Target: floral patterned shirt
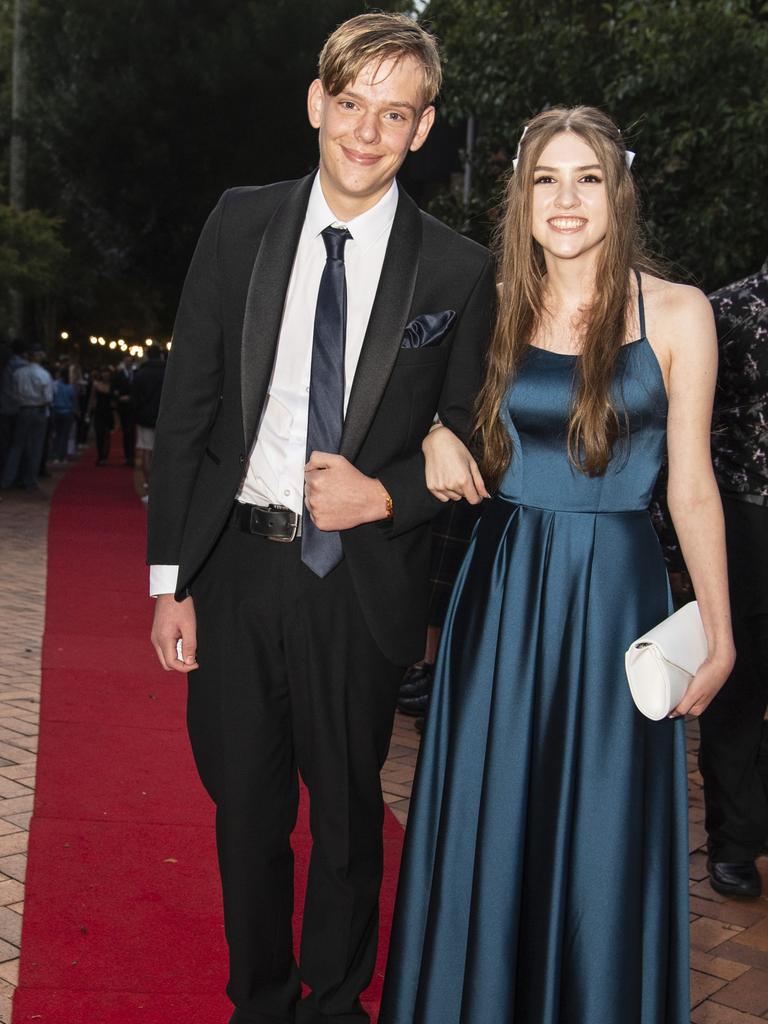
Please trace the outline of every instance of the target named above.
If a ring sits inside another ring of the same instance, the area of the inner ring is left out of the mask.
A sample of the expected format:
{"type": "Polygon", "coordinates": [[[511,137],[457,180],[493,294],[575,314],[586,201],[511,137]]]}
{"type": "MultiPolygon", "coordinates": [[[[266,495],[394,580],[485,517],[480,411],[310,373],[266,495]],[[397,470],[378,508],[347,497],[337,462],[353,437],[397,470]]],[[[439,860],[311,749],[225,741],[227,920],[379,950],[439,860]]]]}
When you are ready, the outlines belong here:
{"type": "Polygon", "coordinates": [[[768,499],[768,261],[760,272],[720,289],[709,296],[716,319],[720,360],[713,418],[712,445],[713,463],[718,483],[724,492],[755,495],[768,499]]]}

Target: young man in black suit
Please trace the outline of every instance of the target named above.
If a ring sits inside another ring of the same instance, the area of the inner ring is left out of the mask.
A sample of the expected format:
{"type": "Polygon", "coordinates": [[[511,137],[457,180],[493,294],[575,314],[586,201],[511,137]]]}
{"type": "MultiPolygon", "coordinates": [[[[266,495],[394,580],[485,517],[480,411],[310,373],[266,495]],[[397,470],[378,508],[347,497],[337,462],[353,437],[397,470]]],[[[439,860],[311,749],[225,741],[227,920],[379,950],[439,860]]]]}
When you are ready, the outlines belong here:
{"type": "Polygon", "coordinates": [[[164,668],[189,673],[188,726],[200,776],[217,806],[217,835],[230,963],[229,992],[237,1024],[355,1024],[369,1020],[358,999],[371,977],[376,955],[378,898],[382,867],[380,769],[386,756],[402,667],[419,657],[426,631],[430,520],[441,505],[426,490],[421,442],[436,417],[466,438],[491,322],[495,282],[488,252],[426,215],[398,188],[394,178],[408,151],[422,147],[432,126],[441,65],[434,40],[405,15],[368,14],[344,23],[326,42],[308,97],[309,120],[319,133],[320,171],[298,181],[226,191],[204,227],[183,289],[158,422],[149,509],[149,559],[157,602],[152,639],[164,668]],[[292,952],[293,863],[289,840],[297,812],[298,770],[310,792],[313,846],[299,963],[292,952]],[[312,992],[299,1002],[302,980],[312,992]]]}

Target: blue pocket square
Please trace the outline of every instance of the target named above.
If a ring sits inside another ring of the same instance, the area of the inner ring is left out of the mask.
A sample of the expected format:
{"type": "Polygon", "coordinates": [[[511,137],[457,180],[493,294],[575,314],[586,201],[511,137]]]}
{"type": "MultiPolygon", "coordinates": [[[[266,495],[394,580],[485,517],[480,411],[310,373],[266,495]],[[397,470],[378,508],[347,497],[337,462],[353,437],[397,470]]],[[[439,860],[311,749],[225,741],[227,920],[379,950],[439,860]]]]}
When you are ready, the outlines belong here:
{"type": "Polygon", "coordinates": [[[401,344],[401,348],[414,349],[439,345],[452,326],[456,318],[456,313],[452,310],[446,310],[439,313],[419,315],[406,326],[401,344]]]}

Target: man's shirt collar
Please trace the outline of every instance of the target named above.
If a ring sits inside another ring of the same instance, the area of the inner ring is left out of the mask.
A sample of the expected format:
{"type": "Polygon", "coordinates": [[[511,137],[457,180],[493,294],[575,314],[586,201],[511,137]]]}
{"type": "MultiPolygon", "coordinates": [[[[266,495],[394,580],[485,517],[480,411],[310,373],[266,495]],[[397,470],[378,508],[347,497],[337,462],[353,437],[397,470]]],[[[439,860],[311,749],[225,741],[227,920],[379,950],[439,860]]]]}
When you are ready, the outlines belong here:
{"type": "Polygon", "coordinates": [[[395,216],[399,195],[395,179],[386,194],[369,210],[347,222],[340,222],[327,204],[320,183],[320,176],[318,172],[313,183],[309,199],[305,220],[305,227],[311,238],[317,237],[328,225],[342,225],[348,228],[354,242],[361,252],[365,252],[390,228],[395,216]]]}

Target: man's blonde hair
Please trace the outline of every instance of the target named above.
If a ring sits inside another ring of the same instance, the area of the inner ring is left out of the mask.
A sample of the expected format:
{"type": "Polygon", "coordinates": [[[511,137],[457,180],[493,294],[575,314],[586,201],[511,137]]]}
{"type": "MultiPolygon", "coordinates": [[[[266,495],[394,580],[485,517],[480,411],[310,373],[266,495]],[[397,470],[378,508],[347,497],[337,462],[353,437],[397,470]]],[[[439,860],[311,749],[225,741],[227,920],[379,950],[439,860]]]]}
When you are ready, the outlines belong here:
{"type": "Polygon", "coordinates": [[[352,18],[341,24],[328,38],[319,56],[319,77],[327,94],[337,95],[356,79],[362,70],[371,63],[379,65],[388,60],[411,57],[420,65],[423,74],[422,107],[430,106],[438,92],[443,78],[437,40],[407,15],[392,13],[365,13],[352,18]]]}

